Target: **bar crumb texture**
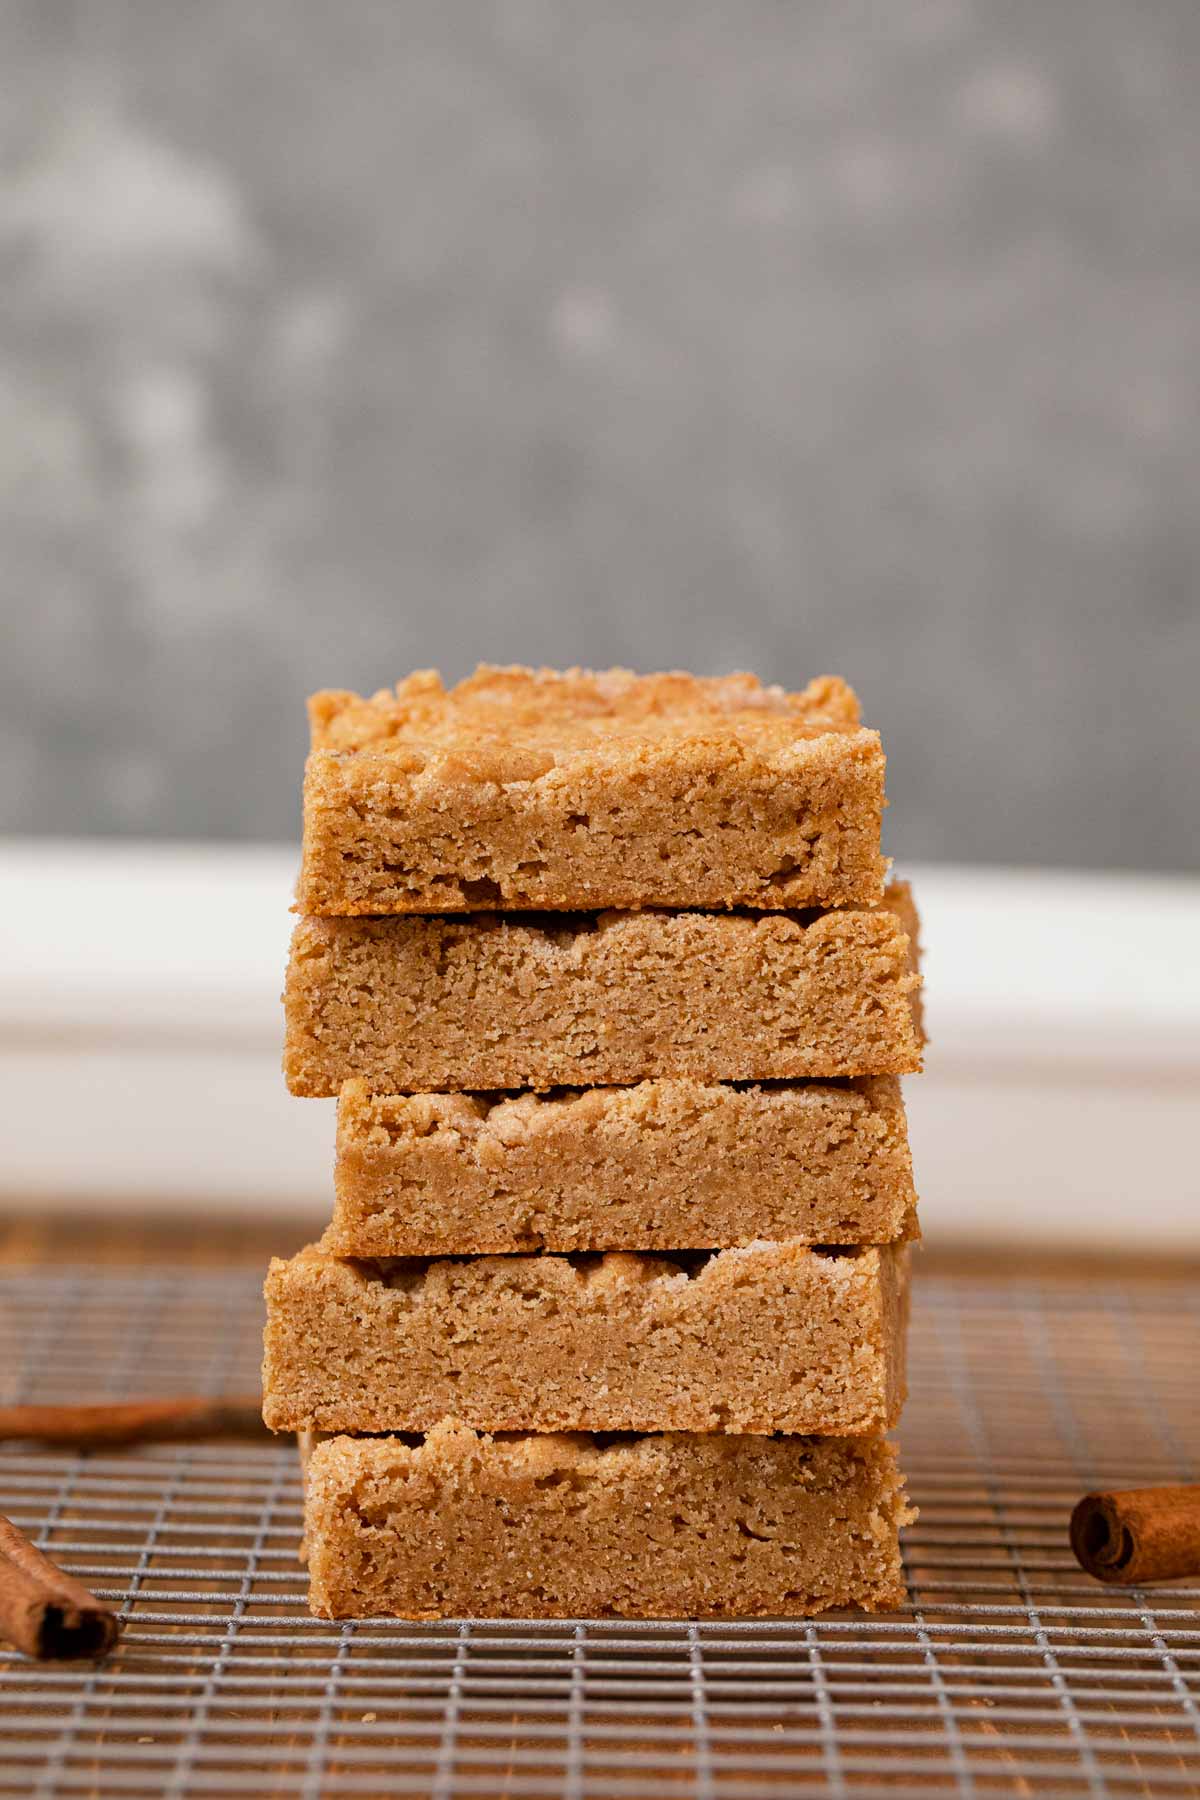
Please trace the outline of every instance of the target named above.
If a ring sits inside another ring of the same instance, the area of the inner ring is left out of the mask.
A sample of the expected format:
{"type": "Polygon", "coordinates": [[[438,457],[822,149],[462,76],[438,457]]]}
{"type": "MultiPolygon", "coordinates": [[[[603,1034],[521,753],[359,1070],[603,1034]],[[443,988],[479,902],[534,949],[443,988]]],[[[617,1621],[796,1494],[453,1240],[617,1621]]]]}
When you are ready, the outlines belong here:
{"type": "Polygon", "coordinates": [[[456,1416],[482,1430],[705,1431],[851,1434],[885,1430],[896,1420],[903,1400],[909,1257],[906,1244],[833,1253],[789,1243],[754,1245],[681,1261],[647,1254],[613,1253],[576,1259],[543,1255],[370,1263],[336,1259],[315,1246],[271,1265],[266,1284],[264,1416],[271,1429],[346,1432],[428,1431],[444,1416],[456,1416]]]}
{"type": "Polygon", "coordinates": [[[815,1244],[888,1244],[907,1230],[915,1200],[903,1102],[896,1077],[873,1077],[835,1086],[824,1083],[735,1086],[677,1078],[560,1093],[372,1095],[362,1080],[347,1082],[339,1096],[334,1214],[322,1248],[344,1258],[552,1251],[709,1249],[784,1238],[815,1244]]]}
{"type": "Polygon", "coordinates": [[[415,1445],[394,1437],[328,1439],[314,1446],[306,1471],[305,1529],[312,1612],[321,1617],[632,1618],[797,1617],[849,1605],[872,1611],[898,1607],[905,1593],[897,1532],[912,1519],[892,1448],[880,1438],[850,1440],[665,1434],[607,1442],[577,1435],[494,1437],[477,1434],[457,1421],[444,1421],[415,1445]]]}
{"type": "Polygon", "coordinates": [[[837,677],[820,677],[799,694],[764,686],[748,674],[721,677],[486,667],[448,691],[435,671],[422,671],[368,698],[344,691],[321,692],[310,700],[311,750],[305,774],[303,861],[296,903],[303,913],[332,915],[657,906],[786,908],[878,901],[887,868],[878,848],[884,797],[884,758],[877,732],[862,728],[854,692],[837,677]]]}
{"type": "Polygon", "coordinates": [[[666,1075],[705,1081],[786,1080],[913,1072],[921,1066],[916,915],[907,884],[895,883],[880,907],[809,913],[608,912],[573,916],[439,918],[301,919],[294,930],[286,987],[285,1075],[292,1093],[334,1097],[347,1079],[360,1078],[376,1093],[623,1084],[666,1075]]]}

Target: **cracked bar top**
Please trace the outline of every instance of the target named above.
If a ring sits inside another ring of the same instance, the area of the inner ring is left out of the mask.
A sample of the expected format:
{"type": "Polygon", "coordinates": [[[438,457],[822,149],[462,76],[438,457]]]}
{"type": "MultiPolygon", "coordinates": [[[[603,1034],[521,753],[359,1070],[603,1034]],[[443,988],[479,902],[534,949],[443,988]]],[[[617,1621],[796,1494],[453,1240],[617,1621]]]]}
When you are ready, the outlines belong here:
{"type": "Polygon", "coordinates": [[[907,1229],[915,1199],[904,1108],[896,1077],[873,1077],[842,1083],[732,1085],[677,1078],[554,1093],[373,1095],[363,1080],[348,1081],[339,1096],[334,1215],[322,1245],[335,1255],[366,1257],[621,1249],[657,1250],[723,1248],[763,1239],[876,1244],[892,1241],[907,1229]]]}
{"type": "Polygon", "coordinates": [[[876,1610],[898,1606],[905,1595],[898,1530],[913,1519],[891,1445],[878,1438],[781,1438],[676,1434],[605,1440],[557,1434],[508,1437],[480,1434],[451,1418],[414,1445],[393,1437],[334,1437],[312,1446],[305,1473],[305,1531],[312,1611],[320,1617],[664,1617],[805,1616],[847,1604],[876,1610]]]}
{"type": "Polygon", "coordinates": [[[319,693],[309,702],[312,746],[305,777],[303,862],[297,896],[299,911],[327,915],[658,906],[778,909],[878,901],[887,866],[879,851],[885,762],[877,733],[861,727],[856,695],[836,677],[820,677],[798,694],[762,685],[750,674],[707,679],[681,673],[639,676],[626,672],[484,667],[449,691],[435,672],[422,671],[368,699],[342,690],[319,693]]]}
{"type": "Polygon", "coordinates": [[[790,1080],[912,1072],[920,1068],[922,1039],[916,999],[917,919],[907,885],[893,884],[882,906],[807,914],[663,912],[527,917],[486,914],[469,918],[301,919],[294,932],[286,989],[285,1074],[293,1093],[330,1097],[355,1076],[376,1092],[602,1085],[673,1076],[709,1081],[790,1080]]]}
{"type": "Polygon", "coordinates": [[[792,1243],[756,1243],[743,1248],[665,1257],[627,1252],[575,1257],[537,1255],[370,1262],[339,1260],[316,1246],[269,1267],[263,1383],[264,1418],[274,1430],[424,1431],[452,1412],[483,1430],[708,1431],[854,1434],[887,1429],[903,1404],[909,1259],[908,1246],[826,1250],[792,1243]]]}

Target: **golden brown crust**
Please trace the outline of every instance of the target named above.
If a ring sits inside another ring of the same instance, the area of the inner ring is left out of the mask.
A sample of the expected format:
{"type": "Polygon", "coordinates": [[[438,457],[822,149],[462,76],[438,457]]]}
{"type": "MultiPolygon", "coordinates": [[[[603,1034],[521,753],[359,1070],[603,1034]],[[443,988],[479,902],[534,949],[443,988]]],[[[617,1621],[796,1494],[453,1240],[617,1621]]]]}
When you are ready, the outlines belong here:
{"type": "Polygon", "coordinates": [[[325,690],[309,698],[311,748],[344,751],[384,744],[408,758],[407,743],[443,746],[470,753],[482,738],[492,739],[498,755],[512,754],[516,767],[522,741],[544,742],[555,749],[594,745],[616,735],[659,731],[668,736],[760,727],[815,736],[858,729],[860,708],[853,690],[838,677],[820,677],[798,694],[762,684],[754,675],[742,672],[710,679],[679,671],[641,676],[621,668],[600,671],[480,665],[472,676],[447,690],[437,670],[418,671],[367,698],[345,690],[325,690]]]}
{"type": "Polygon", "coordinates": [[[309,702],[312,748],[306,771],[304,848],[297,906],[308,914],[336,916],[476,910],[753,906],[765,909],[878,901],[887,865],[879,852],[885,762],[877,733],[861,728],[856,696],[840,679],[823,676],[798,695],[761,685],[749,674],[707,680],[689,675],[484,668],[449,692],[430,670],[367,698],[341,690],[316,694],[309,702]]]}
{"type": "Polygon", "coordinates": [[[556,1093],[372,1095],[363,1080],[347,1082],[339,1095],[334,1214],[322,1246],[335,1255],[366,1257],[621,1249],[660,1250],[726,1248],[762,1238],[845,1244],[888,1243],[908,1229],[915,1200],[903,1102],[896,1077],[870,1077],[846,1084],[808,1083],[742,1087],[677,1078],[556,1093]]]}
{"type": "Polygon", "coordinates": [[[910,1263],[906,1244],[829,1253],[793,1243],[759,1243],[685,1261],[624,1251],[573,1259],[545,1254],[371,1263],[336,1259],[316,1246],[269,1268],[263,1381],[264,1417],[273,1430],[426,1431],[451,1411],[481,1430],[706,1431],[855,1434],[885,1430],[898,1416],[905,1392],[902,1300],[910,1263]]]}
{"type": "Polygon", "coordinates": [[[285,1074],[293,1093],[333,1097],[354,1076],[379,1092],[626,1084],[663,1075],[737,1081],[788,1080],[912,1072],[921,1066],[921,1040],[911,998],[918,984],[912,942],[915,919],[906,885],[894,884],[883,906],[815,914],[606,913],[534,920],[485,913],[463,921],[442,918],[302,919],[294,931],[286,992],[285,1074]]]}
{"type": "Polygon", "coordinates": [[[796,1617],[850,1604],[873,1611],[899,1606],[905,1594],[897,1533],[912,1517],[891,1446],[879,1439],[655,1435],[604,1445],[584,1436],[490,1437],[446,1419],[417,1446],[392,1438],[330,1438],[313,1448],[307,1471],[305,1519],[313,1612],[322,1617],[796,1617]]]}

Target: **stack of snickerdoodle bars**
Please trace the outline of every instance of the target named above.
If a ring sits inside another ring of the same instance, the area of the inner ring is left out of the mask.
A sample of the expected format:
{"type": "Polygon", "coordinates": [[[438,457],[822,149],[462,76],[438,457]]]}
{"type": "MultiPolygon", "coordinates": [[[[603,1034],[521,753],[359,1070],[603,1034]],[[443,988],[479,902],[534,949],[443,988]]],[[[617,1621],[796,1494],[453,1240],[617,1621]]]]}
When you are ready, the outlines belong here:
{"type": "Polygon", "coordinates": [[[314,698],[297,924],[287,981],[286,1079],[296,1095],[339,1096],[335,1216],[321,1243],[270,1267],[264,1389],[267,1424],[306,1435],[306,1545],[314,1611],[330,1617],[796,1615],[848,1604],[885,1608],[901,1598],[898,1528],[910,1517],[887,1431],[901,1409],[914,1192],[898,1075],[921,1066],[915,911],[879,854],[885,757],[843,682],[824,677],[794,695],[752,679],[485,668],[450,692],[429,672],[367,699],[339,691],[314,698]]]}

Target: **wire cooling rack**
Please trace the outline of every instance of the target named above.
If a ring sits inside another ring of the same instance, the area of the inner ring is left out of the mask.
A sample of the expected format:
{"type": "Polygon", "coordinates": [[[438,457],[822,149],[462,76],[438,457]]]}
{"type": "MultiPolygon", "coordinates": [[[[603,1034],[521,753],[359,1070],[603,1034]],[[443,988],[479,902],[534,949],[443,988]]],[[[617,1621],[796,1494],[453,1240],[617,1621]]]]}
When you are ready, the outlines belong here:
{"type": "MultiPolygon", "coordinates": [[[[922,1519],[907,1535],[908,1603],[898,1614],[777,1623],[358,1624],[341,1627],[309,1618],[296,1553],[301,1508],[294,1451],[287,1445],[197,1446],[83,1457],[9,1449],[0,1459],[0,1506],[124,1615],[121,1651],[106,1665],[47,1670],[0,1651],[0,1794],[231,1795],[613,1796],[980,1795],[1200,1794],[1200,1587],[1125,1592],[1091,1583],[1072,1563],[1065,1532],[1071,1502],[1089,1486],[1195,1478],[1200,1442],[1197,1396],[1200,1309],[1195,1286],[1181,1280],[951,1274],[918,1273],[902,1456],[922,1519]]],[[[259,1358],[260,1288],[254,1275],[162,1268],[139,1272],[65,1271],[0,1275],[0,1390],[5,1400],[74,1400],[253,1387],[259,1358]]]]}

